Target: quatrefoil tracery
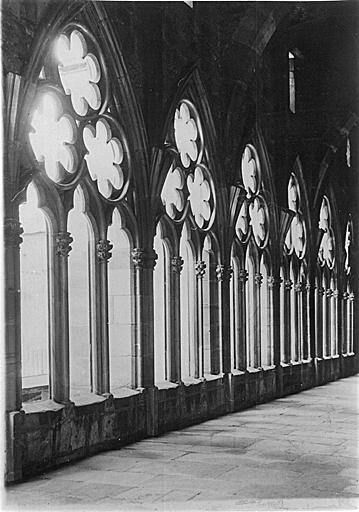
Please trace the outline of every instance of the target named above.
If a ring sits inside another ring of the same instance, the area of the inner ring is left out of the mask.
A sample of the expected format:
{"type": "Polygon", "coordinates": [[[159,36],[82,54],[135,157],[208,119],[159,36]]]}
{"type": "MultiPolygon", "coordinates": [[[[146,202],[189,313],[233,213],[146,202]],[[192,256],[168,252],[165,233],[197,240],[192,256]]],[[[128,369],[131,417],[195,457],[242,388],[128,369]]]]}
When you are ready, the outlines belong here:
{"type": "Polygon", "coordinates": [[[246,191],[246,196],[239,212],[235,228],[238,237],[242,243],[246,243],[252,234],[256,243],[260,248],[264,248],[268,239],[268,210],[266,202],[264,198],[260,193],[261,179],[260,165],[258,156],[254,146],[247,144],[243,152],[241,163],[241,174],[243,185],[246,191]]]}
{"type": "Polygon", "coordinates": [[[130,175],[129,152],[124,132],[119,123],[106,114],[101,114],[106,107],[108,100],[108,81],[103,58],[100,50],[93,38],[84,28],[71,23],[59,35],[44,61],[44,65],[39,76],[39,87],[35,103],[36,107],[30,116],[30,126],[29,141],[35,159],[43,164],[47,176],[59,185],[69,185],[69,173],[76,181],[76,176],[80,177],[80,169],[87,168],[91,178],[95,181],[100,194],[107,200],[119,200],[127,191],[130,175]],[[88,42],[99,54],[90,53],[88,42]],[[99,83],[105,92],[103,98],[99,83]],[[78,161],[87,164],[79,166],[78,161]]]}
{"type": "Polygon", "coordinates": [[[318,254],[318,260],[320,265],[323,266],[327,265],[331,269],[333,269],[335,262],[335,243],[334,232],[332,228],[332,222],[330,205],[328,200],[326,196],[324,196],[322,201],[319,218],[319,229],[323,230],[324,232],[319,249],[318,254]]]}
{"type": "Polygon", "coordinates": [[[209,230],[214,220],[215,210],[215,193],[212,178],[203,157],[204,153],[204,145],[201,124],[198,114],[192,103],[187,100],[181,100],[174,113],[172,139],[170,135],[172,144],[171,149],[175,155],[174,160],[167,174],[161,193],[161,199],[168,216],[176,222],[182,222],[190,208],[195,223],[200,229],[209,230]]]}
{"type": "Polygon", "coordinates": [[[288,208],[296,213],[293,218],[285,240],[285,247],[289,255],[290,254],[295,253],[300,260],[304,257],[306,249],[306,229],[303,217],[301,211],[301,199],[299,185],[294,174],[292,174],[289,180],[288,189],[288,208]]]}

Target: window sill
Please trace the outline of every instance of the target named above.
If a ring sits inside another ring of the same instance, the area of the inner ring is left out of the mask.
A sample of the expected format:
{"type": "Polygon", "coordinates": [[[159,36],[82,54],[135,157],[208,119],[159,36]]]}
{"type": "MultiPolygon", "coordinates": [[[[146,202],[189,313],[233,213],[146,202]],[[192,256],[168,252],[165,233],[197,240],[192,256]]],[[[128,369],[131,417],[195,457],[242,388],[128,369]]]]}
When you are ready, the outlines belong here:
{"type": "Polygon", "coordinates": [[[204,377],[205,381],[214,381],[222,379],[224,374],[222,373],[218,373],[220,374],[205,374],[204,377]]]}
{"type": "Polygon", "coordinates": [[[191,385],[198,384],[204,382],[204,378],[193,378],[189,377],[187,378],[182,380],[183,385],[187,387],[191,385]]]}
{"type": "Polygon", "coordinates": [[[342,354],[342,356],[347,358],[348,357],[354,357],[355,355],[355,353],[353,352],[347,352],[349,353],[342,354]]]}
{"type": "Polygon", "coordinates": [[[99,403],[104,402],[107,398],[101,395],[99,395],[92,393],[83,393],[85,394],[80,394],[74,397],[70,396],[70,400],[73,402],[76,407],[81,406],[89,405],[95,403],[99,403]]]}
{"type": "Polygon", "coordinates": [[[238,369],[232,369],[231,374],[235,376],[238,375],[245,375],[246,372],[238,369]]]}
{"type": "Polygon", "coordinates": [[[128,398],[128,397],[140,395],[142,392],[143,388],[137,389],[135,389],[124,387],[112,392],[112,394],[114,399],[123,398],[128,398]]]}
{"type": "Polygon", "coordinates": [[[291,361],[290,365],[293,366],[300,366],[302,365],[302,361],[291,361]]]}
{"type": "Polygon", "coordinates": [[[281,362],[280,365],[282,368],[288,368],[292,366],[292,365],[291,363],[281,362]]]}
{"type": "Polygon", "coordinates": [[[163,381],[155,384],[155,388],[156,386],[159,390],[172,389],[178,388],[178,383],[176,383],[169,381],[163,381]]]}
{"type": "Polygon", "coordinates": [[[62,404],[56,402],[52,400],[43,400],[45,401],[41,401],[28,403],[23,404],[22,409],[25,413],[26,414],[38,413],[45,412],[55,412],[60,410],[64,408],[65,406],[66,405],[62,404]]]}
{"type": "Polygon", "coordinates": [[[267,371],[274,370],[276,368],[275,365],[264,365],[261,367],[263,371],[267,371]]]}
{"type": "Polygon", "coordinates": [[[246,371],[248,373],[253,374],[258,373],[262,371],[261,368],[258,368],[248,367],[246,371]]]}

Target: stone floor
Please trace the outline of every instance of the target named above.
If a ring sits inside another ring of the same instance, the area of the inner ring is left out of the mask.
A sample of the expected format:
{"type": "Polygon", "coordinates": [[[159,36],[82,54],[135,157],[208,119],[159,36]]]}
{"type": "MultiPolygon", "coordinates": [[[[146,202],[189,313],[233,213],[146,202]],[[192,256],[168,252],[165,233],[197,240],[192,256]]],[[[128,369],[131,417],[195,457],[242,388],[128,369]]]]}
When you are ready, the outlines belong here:
{"type": "Polygon", "coordinates": [[[117,451],[107,452],[53,471],[26,482],[8,488],[3,506],[5,510],[97,510],[119,510],[123,511],[142,510],[164,511],[179,510],[302,510],[359,509],[358,488],[358,451],[357,396],[359,375],[297,394],[156,438],[142,441],[117,451]]]}

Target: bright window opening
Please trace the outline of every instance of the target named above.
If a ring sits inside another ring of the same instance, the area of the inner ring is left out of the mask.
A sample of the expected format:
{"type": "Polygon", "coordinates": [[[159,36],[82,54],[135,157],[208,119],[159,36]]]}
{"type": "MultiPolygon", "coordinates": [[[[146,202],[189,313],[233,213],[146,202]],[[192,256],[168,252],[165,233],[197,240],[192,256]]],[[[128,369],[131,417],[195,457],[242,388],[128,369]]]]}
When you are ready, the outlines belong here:
{"type": "Polygon", "coordinates": [[[110,390],[115,395],[122,387],[131,387],[132,383],[132,343],[133,335],[132,306],[132,266],[130,241],[126,232],[122,227],[121,217],[117,209],[115,209],[112,218],[112,223],[109,228],[107,237],[113,246],[111,251],[112,255],[108,263],[108,308],[110,375],[110,390]]]}
{"type": "Polygon", "coordinates": [[[168,379],[167,356],[168,347],[167,330],[169,295],[169,277],[168,262],[169,260],[167,246],[161,235],[161,227],[158,225],[154,242],[154,249],[158,256],[154,272],[154,349],[155,371],[155,383],[159,383],[168,379]]]}
{"type": "Polygon", "coordinates": [[[183,269],[181,273],[180,288],[181,318],[181,373],[182,379],[196,376],[195,347],[195,281],[195,276],[194,267],[195,263],[193,250],[189,238],[188,228],[184,224],[180,244],[180,254],[184,261],[183,269]]]}
{"type": "Polygon", "coordinates": [[[296,109],[296,101],[295,94],[296,96],[295,83],[295,57],[290,51],[288,54],[288,60],[289,82],[288,84],[289,88],[289,108],[292,113],[295,113],[296,109]]]}
{"type": "Polygon", "coordinates": [[[93,249],[93,236],[89,220],[84,211],[85,207],[85,200],[82,190],[78,187],[74,194],[74,206],[68,216],[68,230],[73,238],[72,249],[69,255],[69,300],[70,362],[70,397],[75,398],[80,394],[92,392],[92,332],[90,319],[95,317],[91,310],[91,277],[93,249]]]}
{"type": "Polygon", "coordinates": [[[255,296],[254,273],[254,265],[252,260],[247,254],[246,261],[246,269],[248,273],[246,305],[246,320],[247,360],[247,367],[254,368],[258,366],[257,355],[257,351],[255,335],[255,324],[256,320],[255,318],[256,314],[255,307],[255,296]]]}
{"type": "Polygon", "coordinates": [[[22,235],[23,241],[20,247],[21,291],[21,339],[22,361],[22,378],[23,402],[45,399],[49,397],[49,349],[48,286],[48,235],[47,224],[44,213],[38,207],[38,194],[34,185],[30,184],[27,191],[27,202],[20,206],[20,221],[24,231],[22,235]]]}

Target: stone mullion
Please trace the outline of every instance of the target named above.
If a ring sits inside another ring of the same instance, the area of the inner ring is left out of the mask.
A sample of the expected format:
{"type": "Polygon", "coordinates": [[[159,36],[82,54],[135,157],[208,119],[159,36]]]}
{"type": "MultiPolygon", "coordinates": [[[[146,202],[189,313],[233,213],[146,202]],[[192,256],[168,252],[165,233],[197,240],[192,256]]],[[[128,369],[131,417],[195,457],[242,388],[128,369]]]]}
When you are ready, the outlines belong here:
{"type": "Polygon", "coordinates": [[[254,302],[255,304],[254,317],[254,368],[257,368],[261,366],[261,289],[263,278],[262,274],[258,273],[255,276],[255,288],[254,286],[255,293],[254,302]]]}
{"type": "Polygon", "coordinates": [[[194,376],[197,378],[203,376],[204,364],[204,346],[203,323],[204,320],[203,315],[203,277],[205,273],[206,265],[204,261],[199,261],[196,265],[196,308],[197,312],[195,325],[196,325],[195,345],[194,350],[194,376]]]}
{"type": "Polygon", "coordinates": [[[291,359],[291,318],[292,314],[291,311],[294,306],[291,301],[292,293],[293,282],[289,279],[284,282],[285,292],[284,291],[285,301],[284,309],[285,323],[284,337],[285,343],[284,351],[285,357],[285,363],[290,363],[291,359]]]}
{"type": "Polygon", "coordinates": [[[243,370],[246,370],[248,364],[247,357],[247,353],[246,348],[248,340],[246,340],[246,322],[250,321],[246,317],[246,283],[248,279],[248,272],[243,269],[238,272],[238,284],[239,288],[238,301],[239,327],[237,351],[238,367],[243,370]]]}
{"type": "Polygon", "coordinates": [[[184,260],[179,256],[174,256],[171,261],[170,284],[170,313],[169,311],[170,323],[169,330],[170,332],[168,349],[169,351],[169,380],[173,382],[179,382],[181,379],[181,312],[180,289],[180,275],[184,262],[184,260]]]}
{"type": "Polygon", "coordinates": [[[51,370],[50,374],[51,378],[51,397],[58,402],[65,402],[69,400],[70,390],[70,372],[69,339],[69,309],[68,286],[68,257],[71,250],[71,243],[73,240],[68,232],[58,232],[54,238],[54,243],[55,253],[53,275],[53,298],[54,296],[53,308],[54,312],[53,317],[50,321],[54,327],[54,338],[51,344],[51,370]]]}
{"type": "Polygon", "coordinates": [[[338,305],[339,305],[338,299],[339,297],[339,293],[337,289],[335,289],[333,295],[333,299],[332,299],[334,303],[333,305],[334,315],[334,328],[333,332],[334,336],[334,355],[338,355],[338,332],[341,319],[340,316],[339,309],[338,305]]]}
{"type": "Polygon", "coordinates": [[[317,337],[316,356],[322,359],[323,355],[324,341],[324,332],[323,328],[325,315],[324,317],[323,312],[323,298],[325,293],[325,289],[320,285],[317,291],[317,327],[316,331],[317,333],[317,337]]]}
{"type": "Polygon", "coordinates": [[[329,357],[331,356],[331,303],[333,292],[331,289],[327,289],[324,298],[325,301],[326,315],[326,356],[329,357]]]}
{"type": "Polygon", "coordinates": [[[218,285],[219,329],[219,338],[218,342],[219,350],[219,356],[216,362],[218,369],[222,366],[222,372],[228,375],[231,371],[230,333],[230,281],[233,270],[232,270],[231,266],[221,265],[217,265],[216,270],[218,285]]]}
{"type": "Polygon", "coordinates": [[[153,249],[145,249],[135,248],[132,252],[132,256],[135,269],[135,295],[136,299],[135,304],[136,316],[136,342],[134,358],[135,373],[134,378],[134,387],[150,388],[154,386],[154,322],[153,299],[153,272],[157,255],[153,249]]]}
{"type": "Polygon", "coordinates": [[[296,329],[296,335],[294,347],[295,356],[294,360],[297,362],[301,360],[302,354],[303,326],[303,298],[302,294],[303,292],[303,288],[302,283],[297,283],[294,288],[295,292],[295,307],[296,329]]]}
{"type": "Polygon", "coordinates": [[[22,401],[21,347],[21,311],[20,288],[20,245],[22,241],[21,235],[23,231],[18,220],[11,218],[7,218],[4,225],[5,251],[4,257],[5,271],[4,275],[5,279],[5,354],[6,365],[5,368],[6,399],[5,403],[6,411],[17,411],[21,409],[22,401]]]}
{"type": "Polygon", "coordinates": [[[341,338],[342,339],[341,346],[341,353],[345,355],[348,351],[347,333],[348,323],[347,304],[347,300],[349,295],[346,291],[342,294],[341,301],[342,319],[343,319],[342,323],[341,338]]]}
{"type": "Polygon", "coordinates": [[[96,243],[96,257],[97,261],[96,270],[96,286],[95,290],[99,293],[95,293],[96,303],[97,332],[94,363],[94,391],[99,394],[110,393],[110,372],[109,349],[108,303],[108,260],[110,259],[112,246],[108,240],[101,239],[96,243]]]}
{"type": "Polygon", "coordinates": [[[210,297],[209,306],[210,332],[210,373],[215,375],[221,373],[222,350],[220,332],[220,320],[219,297],[219,290],[216,273],[216,267],[212,262],[209,272],[209,299],[210,297]]]}
{"type": "Polygon", "coordinates": [[[354,293],[350,293],[348,298],[349,304],[349,331],[348,342],[349,348],[348,352],[353,354],[354,350],[354,341],[353,337],[354,333],[354,302],[355,298],[354,293]]]}
{"type": "Polygon", "coordinates": [[[303,337],[302,358],[307,361],[310,357],[310,348],[311,344],[310,331],[310,317],[309,312],[310,308],[309,303],[310,305],[310,295],[311,287],[308,281],[304,285],[303,296],[303,337]]]}

